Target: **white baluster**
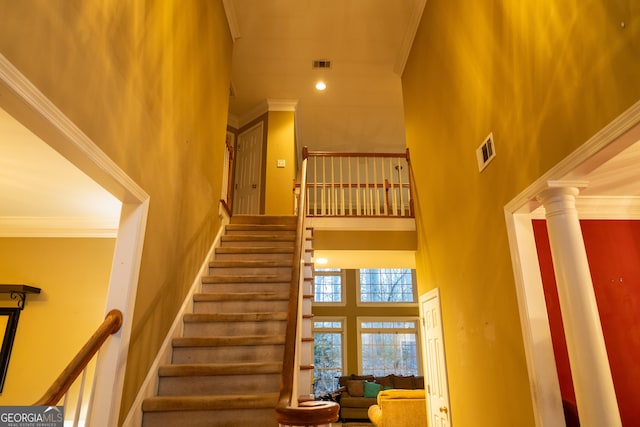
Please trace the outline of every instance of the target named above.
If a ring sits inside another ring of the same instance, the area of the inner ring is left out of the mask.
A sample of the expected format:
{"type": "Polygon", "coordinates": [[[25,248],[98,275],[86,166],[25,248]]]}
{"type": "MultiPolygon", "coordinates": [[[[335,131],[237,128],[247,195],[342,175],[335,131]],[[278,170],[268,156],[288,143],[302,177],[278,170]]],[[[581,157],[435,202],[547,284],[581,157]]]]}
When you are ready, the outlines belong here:
{"type": "Polygon", "coordinates": [[[360,165],[359,158],[356,158],[356,175],[357,179],[356,194],[356,215],[360,215],[360,184],[360,165]]]}
{"type": "Polygon", "coordinates": [[[340,164],[339,163],[340,180],[340,184],[341,206],[341,211],[342,211],[341,215],[345,217],[345,199],[344,190],[343,169],[343,164],[342,157],[339,158],[340,164]]]}
{"type": "Polygon", "coordinates": [[[326,211],[325,210],[325,204],[326,182],[326,166],[325,157],[322,157],[322,185],[321,192],[322,196],[321,205],[321,215],[325,215],[326,211]]]}
{"type": "Polygon", "coordinates": [[[404,197],[403,192],[404,194],[402,174],[403,167],[400,162],[400,158],[398,158],[397,163],[398,175],[399,179],[400,207],[400,216],[405,216],[405,212],[404,197]]]}
{"type": "Polygon", "coordinates": [[[372,214],[379,215],[380,215],[380,202],[378,186],[378,181],[377,168],[376,159],[374,156],[372,159],[373,163],[373,167],[374,183],[373,189],[375,196],[375,202],[372,197],[372,204],[375,203],[375,206],[372,206],[372,214]]]}
{"type": "Polygon", "coordinates": [[[365,158],[365,197],[364,195],[365,201],[364,199],[365,207],[365,214],[367,215],[371,215],[370,209],[371,209],[370,187],[369,186],[370,182],[369,175],[369,163],[368,158],[365,158]]]}

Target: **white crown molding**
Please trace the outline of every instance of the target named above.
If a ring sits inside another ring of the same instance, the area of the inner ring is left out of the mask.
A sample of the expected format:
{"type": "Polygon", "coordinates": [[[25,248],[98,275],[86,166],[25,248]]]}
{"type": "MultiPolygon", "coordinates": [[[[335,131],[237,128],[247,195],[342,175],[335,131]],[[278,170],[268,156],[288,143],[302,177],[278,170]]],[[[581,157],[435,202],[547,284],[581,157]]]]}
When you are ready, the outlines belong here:
{"type": "Polygon", "coordinates": [[[0,217],[0,237],[43,237],[50,238],[55,237],[110,238],[116,238],[118,230],[118,218],[93,217],[0,217]]]}
{"type": "Polygon", "coordinates": [[[263,100],[254,107],[240,117],[239,123],[239,127],[245,126],[247,124],[268,112],[268,104],[266,100],[263,100]]]}
{"type": "Polygon", "coordinates": [[[240,128],[240,120],[238,116],[233,114],[229,114],[227,124],[236,130],[240,128]]]}
{"type": "Polygon", "coordinates": [[[288,111],[293,112],[297,111],[298,99],[274,99],[270,98],[262,101],[246,113],[242,115],[237,123],[239,128],[247,124],[270,111],[288,111]]]}
{"type": "Polygon", "coordinates": [[[298,100],[296,99],[272,99],[267,99],[268,111],[278,111],[295,112],[297,108],[298,100]]]}
{"type": "Polygon", "coordinates": [[[235,44],[236,39],[240,38],[241,36],[237,19],[237,15],[232,0],[223,0],[223,5],[229,28],[232,39],[235,44]]]}
{"type": "Polygon", "coordinates": [[[414,11],[411,17],[411,21],[408,23],[401,47],[400,47],[394,68],[394,72],[400,76],[402,76],[405,67],[422,17],[427,0],[417,0],[414,6],[414,11]]]}

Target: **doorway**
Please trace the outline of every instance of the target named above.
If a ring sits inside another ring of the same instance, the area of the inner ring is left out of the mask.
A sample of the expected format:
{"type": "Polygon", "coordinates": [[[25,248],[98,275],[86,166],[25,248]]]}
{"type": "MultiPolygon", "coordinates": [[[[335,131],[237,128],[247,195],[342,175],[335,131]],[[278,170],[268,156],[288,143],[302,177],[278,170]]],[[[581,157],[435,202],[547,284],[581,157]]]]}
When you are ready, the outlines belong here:
{"type": "Polygon", "coordinates": [[[94,407],[87,425],[101,426],[116,425],[118,420],[134,306],[149,200],[149,196],[132,180],[69,119],[4,57],[0,54],[0,107],[74,165],[81,171],[122,202],[104,313],[116,308],[123,313],[123,324],[121,330],[110,338],[99,353],[92,401],[100,403],[94,407]]]}
{"type": "Polygon", "coordinates": [[[529,376],[536,425],[556,425],[563,417],[562,401],[551,338],[550,329],[533,229],[532,220],[544,218],[544,212],[535,198],[551,181],[585,181],[589,183],[576,200],[576,206],[580,219],[638,219],[638,209],[640,205],[640,171],[637,167],[640,157],[640,101],[628,110],[541,177],[505,206],[505,215],[508,233],[529,376]]]}

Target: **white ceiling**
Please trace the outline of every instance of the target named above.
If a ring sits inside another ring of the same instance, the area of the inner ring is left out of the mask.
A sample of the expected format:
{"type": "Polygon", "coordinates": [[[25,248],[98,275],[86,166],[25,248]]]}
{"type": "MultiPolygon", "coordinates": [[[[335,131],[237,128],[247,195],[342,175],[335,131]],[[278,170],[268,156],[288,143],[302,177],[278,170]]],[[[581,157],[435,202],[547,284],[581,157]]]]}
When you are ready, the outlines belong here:
{"type": "Polygon", "coordinates": [[[426,0],[224,0],[235,42],[232,66],[232,85],[235,94],[230,98],[230,113],[242,124],[255,117],[267,99],[297,101],[296,128],[299,148],[306,145],[312,150],[375,152],[401,152],[405,150],[403,106],[400,76],[409,52],[426,0]],[[313,60],[331,60],[331,70],[312,69],[313,60]],[[328,85],[324,92],[317,91],[314,86],[319,79],[328,85]]]}
{"type": "Polygon", "coordinates": [[[0,108],[0,236],[26,235],[31,236],[92,236],[109,237],[113,236],[118,225],[121,203],[115,198],[12,117],[4,110],[0,108]]]}

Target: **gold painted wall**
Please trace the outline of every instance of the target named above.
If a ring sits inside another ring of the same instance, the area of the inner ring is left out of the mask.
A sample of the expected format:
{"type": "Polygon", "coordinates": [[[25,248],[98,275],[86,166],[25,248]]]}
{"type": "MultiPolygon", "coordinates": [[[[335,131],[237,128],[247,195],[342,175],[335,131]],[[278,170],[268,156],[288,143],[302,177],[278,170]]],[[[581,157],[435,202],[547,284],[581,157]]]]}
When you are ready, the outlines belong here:
{"type": "Polygon", "coordinates": [[[369,231],[331,230],[314,230],[314,249],[349,250],[395,250],[414,251],[416,248],[416,235],[415,231],[369,231]]]}
{"type": "MultiPolygon", "coordinates": [[[[0,284],[24,284],[41,288],[41,294],[27,294],[25,309],[21,312],[5,384],[0,400],[0,405],[29,405],[39,399],[89,338],[104,319],[105,305],[115,243],[115,239],[69,238],[0,238],[0,284]]],[[[15,306],[4,294],[2,306],[15,306]]]]}
{"type": "Polygon", "coordinates": [[[151,197],[136,303],[121,413],[123,420],[219,228],[217,211],[221,188],[225,134],[227,118],[232,42],[221,1],[84,0],[50,1],[27,0],[23,1],[0,0],[0,52],[79,127],[151,197]]]}
{"type": "Polygon", "coordinates": [[[265,215],[293,215],[293,184],[296,176],[295,151],[294,112],[276,111],[268,111],[267,142],[265,196],[265,215]],[[277,160],[285,160],[285,168],[277,168],[277,160]]]}
{"type": "Polygon", "coordinates": [[[627,1],[528,1],[514,0],[496,1],[428,0],[403,76],[407,144],[410,149],[417,192],[418,252],[416,258],[420,295],[435,287],[440,287],[453,423],[462,426],[533,426],[534,422],[503,207],[522,190],[640,98],[640,5],[627,1]],[[474,151],[489,133],[493,131],[497,156],[492,163],[479,175],[474,151]]]}

